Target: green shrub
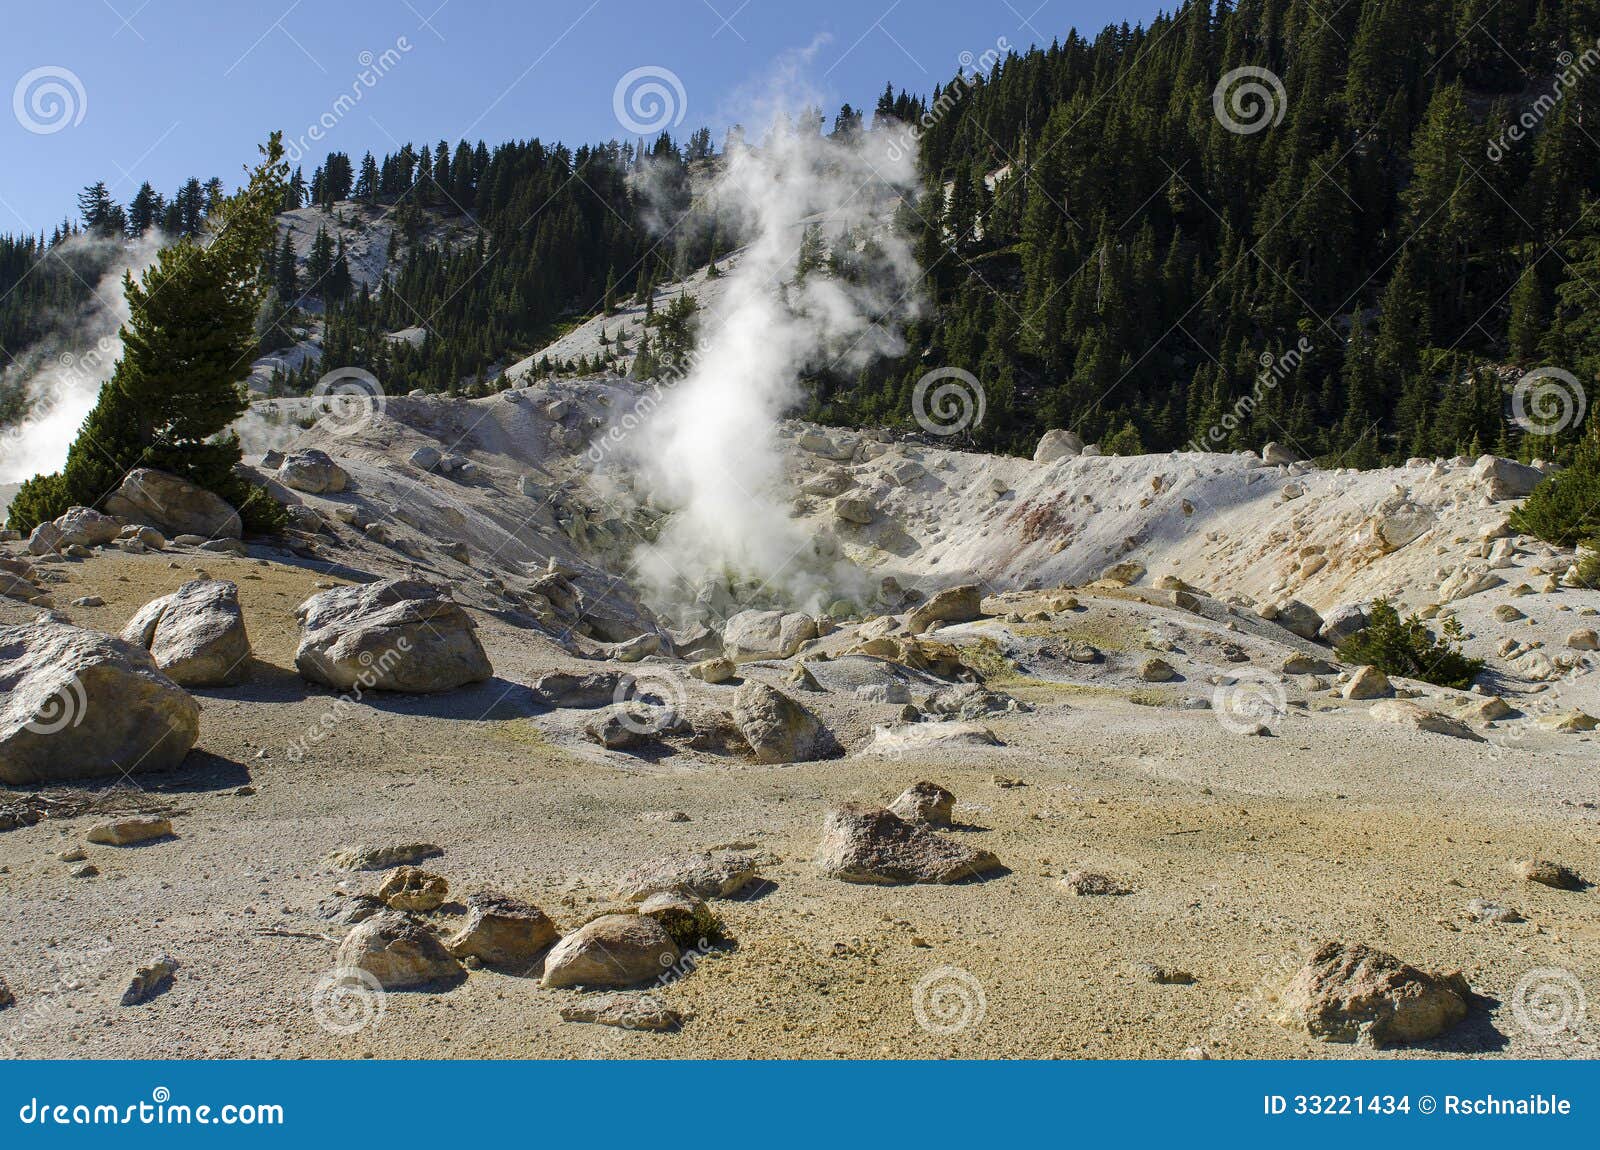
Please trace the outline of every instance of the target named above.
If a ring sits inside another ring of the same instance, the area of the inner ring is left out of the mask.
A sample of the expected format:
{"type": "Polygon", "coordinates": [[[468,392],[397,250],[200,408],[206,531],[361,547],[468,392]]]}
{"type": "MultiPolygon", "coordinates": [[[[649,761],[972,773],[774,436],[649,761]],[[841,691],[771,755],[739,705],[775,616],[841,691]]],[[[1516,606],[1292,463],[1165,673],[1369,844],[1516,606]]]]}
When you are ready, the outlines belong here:
{"type": "Polygon", "coordinates": [[[1580,445],[1571,466],[1543,480],[1509,518],[1513,530],[1535,536],[1556,546],[1573,547],[1580,541],[1600,535],[1600,445],[1592,435],[1580,445]]]}
{"type": "Polygon", "coordinates": [[[64,513],[71,504],[66,485],[61,473],[35,476],[23,482],[10,505],[7,513],[6,526],[25,533],[29,532],[40,523],[52,520],[64,513]]]}
{"type": "Polygon", "coordinates": [[[1402,620],[1397,610],[1385,599],[1379,599],[1371,607],[1367,627],[1338,646],[1338,658],[1347,663],[1373,666],[1390,675],[1414,679],[1456,689],[1468,689],[1483,666],[1483,661],[1464,656],[1459,649],[1463,638],[1459,623],[1453,618],[1445,621],[1443,641],[1437,638],[1420,617],[1414,614],[1402,620]]]}

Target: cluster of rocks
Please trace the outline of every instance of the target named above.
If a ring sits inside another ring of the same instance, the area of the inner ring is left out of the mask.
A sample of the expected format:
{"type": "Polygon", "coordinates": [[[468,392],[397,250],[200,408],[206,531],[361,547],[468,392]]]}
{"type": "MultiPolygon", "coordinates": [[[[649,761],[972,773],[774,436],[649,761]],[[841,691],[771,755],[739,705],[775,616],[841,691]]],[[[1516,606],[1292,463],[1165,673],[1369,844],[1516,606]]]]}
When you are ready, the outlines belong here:
{"type": "MultiPolygon", "coordinates": [[[[375,893],[335,898],[324,909],[325,916],[352,925],[338,947],[336,967],[364,971],[387,991],[456,985],[479,967],[538,979],[545,988],[617,992],[645,986],[661,987],[686,973],[725,939],[725,925],[707,902],[737,896],[760,877],[755,857],[739,852],[670,855],[643,863],[624,873],[612,903],[563,932],[541,907],[499,891],[481,890],[468,895],[464,906],[447,904],[448,884],[443,877],[407,864],[387,874],[375,893]]],[[[657,1000],[630,994],[589,995],[561,1009],[564,1019],[640,1029],[674,1029],[683,1019],[657,1000]]],[[[401,857],[415,852],[403,847],[387,848],[382,857],[401,857]]],[[[373,858],[373,848],[362,848],[352,860],[373,858]]]]}

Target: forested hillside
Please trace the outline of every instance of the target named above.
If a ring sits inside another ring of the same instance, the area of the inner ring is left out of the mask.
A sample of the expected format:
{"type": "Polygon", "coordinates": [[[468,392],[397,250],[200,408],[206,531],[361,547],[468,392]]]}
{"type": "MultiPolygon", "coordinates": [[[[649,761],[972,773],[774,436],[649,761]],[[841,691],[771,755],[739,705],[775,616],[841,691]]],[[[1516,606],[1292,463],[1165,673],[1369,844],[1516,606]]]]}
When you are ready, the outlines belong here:
{"type": "MultiPolygon", "coordinates": [[[[1477,452],[1565,456],[1581,426],[1535,437],[1511,418],[1510,383],[1531,367],[1559,366],[1587,386],[1600,374],[1600,221],[1592,209],[1600,192],[1600,0],[1251,0],[1233,7],[1193,2],[1145,27],[1071,33],[919,95],[887,89],[869,118],[851,107],[811,117],[825,133],[886,127],[880,147],[917,139],[925,176],[922,194],[899,217],[918,237],[928,306],[911,326],[908,354],[847,377],[820,371],[808,415],[828,421],[911,426],[911,389],[933,365],[969,369],[986,390],[986,418],[965,439],[987,449],[1027,451],[1043,428],[1063,425],[1120,453],[1202,444],[1219,451],[1286,439],[1304,453],[1363,467],[1412,456],[1477,452]]],[[[285,207],[359,200],[391,208],[403,233],[438,215],[471,217],[477,241],[453,246],[409,245],[379,290],[351,289],[330,240],[307,266],[280,252],[264,343],[279,346],[298,316],[321,311],[324,364],[367,366],[395,389],[485,390],[506,364],[549,341],[563,323],[648,292],[739,242],[692,215],[692,187],[719,164],[718,146],[703,128],[688,139],[570,148],[539,142],[409,145],[383,157],[331,154],[307,176],[295,171],[285,207]],[[385,340],[385,333],[422,326],[422,341],[385,340]]],[[[12,354],[38,335],[41,317],[84,289],[40,255],[78,229],[70,224],[51,239],[0,238],[0,340],[12,354]]],[[[146,187],[124,208],[93,186],[80,200],[87,231],[131,234],[153,225],[192,235],[221,186],[192,179],[170,202],[146,187]]],[[[307,387],[317,372],[307,366],[288,386],[307,387]]]]}

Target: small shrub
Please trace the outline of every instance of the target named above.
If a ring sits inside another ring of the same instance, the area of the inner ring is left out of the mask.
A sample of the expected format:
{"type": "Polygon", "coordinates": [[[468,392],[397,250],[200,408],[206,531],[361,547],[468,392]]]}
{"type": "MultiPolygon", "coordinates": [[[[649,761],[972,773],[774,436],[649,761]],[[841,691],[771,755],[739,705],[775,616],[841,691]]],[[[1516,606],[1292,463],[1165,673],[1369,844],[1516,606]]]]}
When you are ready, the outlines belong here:
{"type": "Polygon", "coordinates": [[[1379,599],[1372,606],[1367,627],[1338,646],[1337,653],[1343,662],[1375,666],[1388,675],[1410,678],[1456,689],[1467,689],[1483,666],[1483,661],[1465,656],[1459,651],[1463,637],[1459,623],[1452,617],[1443,626],[1444,639],[1439,639],[1420,617],[1414,614],[1402,620],[1397,610],[1385,599],[1379,599]]]}
{"type": "Polygon", "coordinates": [[[65,512],[71,504],[63,476],[57,473],[32,477],[22,483],[8,509],[6,523],[7,527],[26,533],[42,522],[53,520],[65,512]]]}
{"type": "Polygon", "coordinates": [[[1532,535],[1559,547],[1573,547],[1580,541],[1600,535],[1600,444],[1591,436],[1580,447],[1571,466],[1543,480],[1509,518],[1513,530],[1532,535]]]}

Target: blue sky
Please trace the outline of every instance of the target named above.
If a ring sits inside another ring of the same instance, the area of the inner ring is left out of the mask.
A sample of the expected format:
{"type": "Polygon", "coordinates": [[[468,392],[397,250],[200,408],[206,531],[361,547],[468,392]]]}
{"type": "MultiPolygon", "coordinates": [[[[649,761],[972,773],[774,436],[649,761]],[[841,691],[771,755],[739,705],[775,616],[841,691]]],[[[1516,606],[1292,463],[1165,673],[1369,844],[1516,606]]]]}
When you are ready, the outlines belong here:
{"type": "MultiPolygon", "coordinates": [[[[726,124],[750,118],[753,99],[784,73],[832,113],[844,101],[871,106],[886,81],[923,93],[1003,41],[1019,49],[1077,28],[1090,35],[1108,23],[1147,20],[1159,6],[1142,0],[447,0],[63,0],[49,5],[8,0],[0,44],[0,84],[12,97],[10,115],[0,115],[0,232],[46,230],[74,209],[77,190],[101,178],[124,203],[145,179],[167,195],[188,175],[220,175],[231,184],[271,128],[307,143],[306,174],[329,149],[380,154],[404,141],[542,139],[581,143],[628,135],[615,108],[619,81],[642,68],[633,85],[659,83],[679,137],[707,124],[719,143],[726,124]],[[308,133],[320,122],[329,124],[318,141],[308,133]]],[[[657,113],[645,90],[642,109],[621,105],[632,122],[650,124],[657,113]]]]}

